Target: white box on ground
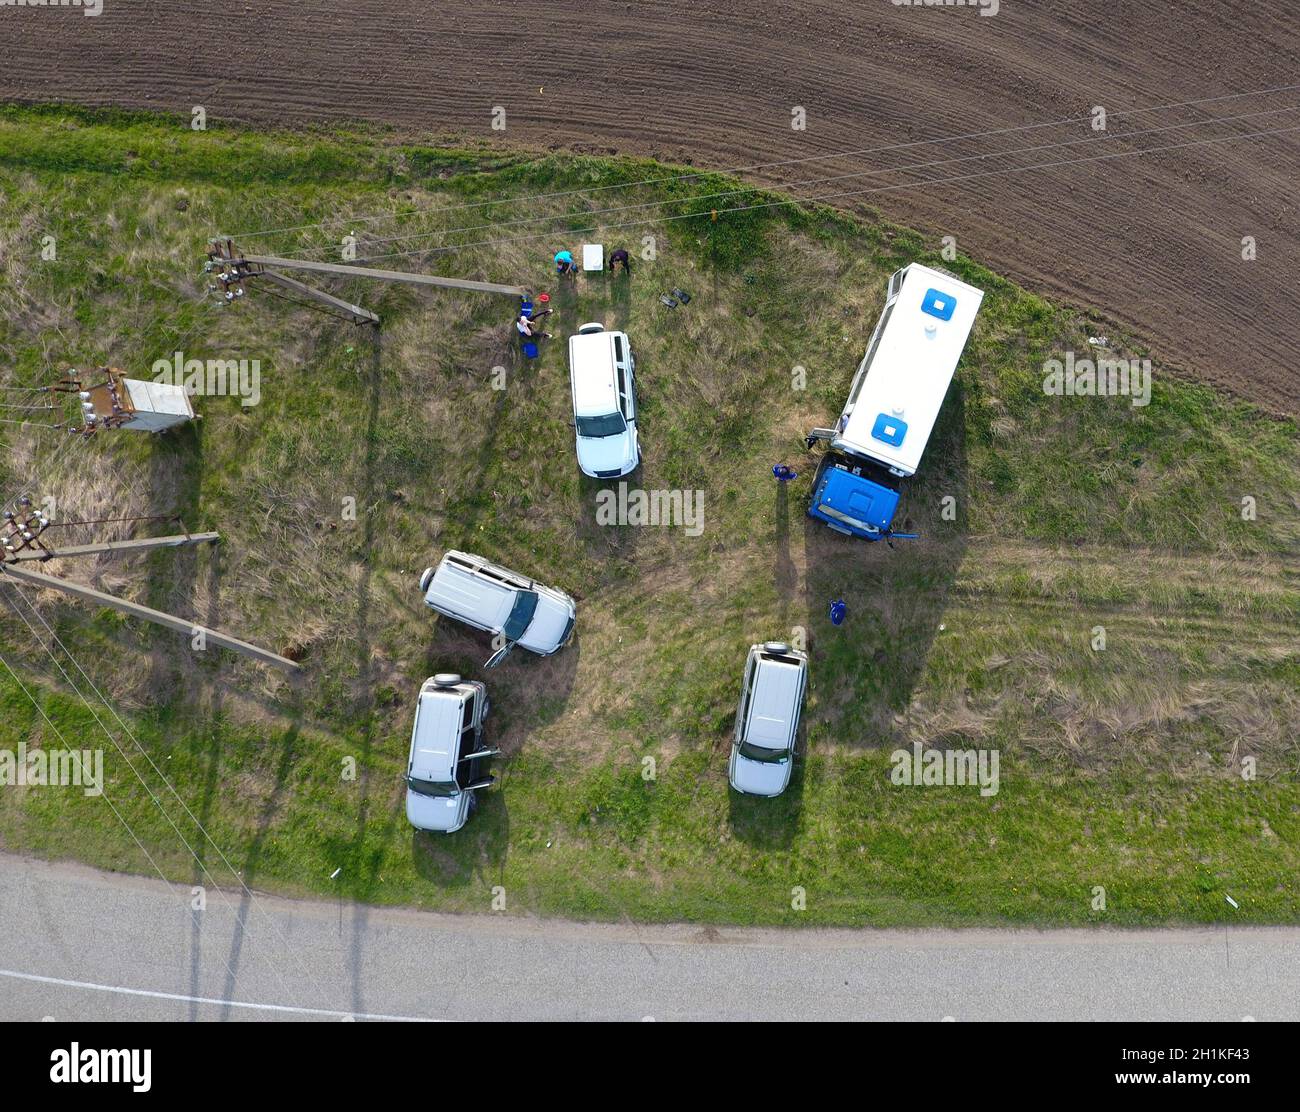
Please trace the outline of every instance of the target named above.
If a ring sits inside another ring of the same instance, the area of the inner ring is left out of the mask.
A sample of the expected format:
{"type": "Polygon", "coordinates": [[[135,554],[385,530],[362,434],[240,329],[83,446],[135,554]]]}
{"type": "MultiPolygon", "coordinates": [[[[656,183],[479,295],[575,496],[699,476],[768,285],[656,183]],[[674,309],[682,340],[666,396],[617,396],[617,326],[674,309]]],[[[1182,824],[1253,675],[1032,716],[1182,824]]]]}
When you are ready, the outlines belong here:
{"type": "Polygon", "coordinates": [[[140,380],[123,379],[130,405],[131,416],[121,427],[153,432],[161,431],[194,419],[195,414],[192,405],[184,387],[170,384],[140,380]]]}
{"type": "Polygon", "coordinates": [[[603,244],[584,244],[582,248],[582,263],[584,271],[590,272],[595,271],[603,271],[604,267],[603,244]]]}

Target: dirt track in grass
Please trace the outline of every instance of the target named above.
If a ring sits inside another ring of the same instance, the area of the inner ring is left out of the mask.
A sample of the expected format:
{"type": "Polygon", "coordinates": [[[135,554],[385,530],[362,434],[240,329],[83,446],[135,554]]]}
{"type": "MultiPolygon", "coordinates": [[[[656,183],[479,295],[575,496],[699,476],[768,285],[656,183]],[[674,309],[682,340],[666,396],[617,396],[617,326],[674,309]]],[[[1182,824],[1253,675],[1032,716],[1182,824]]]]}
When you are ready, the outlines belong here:
{"type": "Polygon", "coordinates": [[[210,119],[280,124],[368,119],[427,140],[468,137],[505,146],[635,152],[722,169],[805,159],[749,175],[761,182],[789,184],[836,178],[795,189],[802,195],[855,192],[833,203],[868,204],[933,236],[956,235],[960,249],[1032,288],[1097,310],[1151,342],[1156,371],[1216,382],[1277,412],[1300,413],[1295,354],[1300,338],[1300,259],[1295,184],[1300,178],[1300,131],[1214,143],[1233,135],[1300,127],[1300,90],[1257,92],[1300,83],[1300,6],[1212,1],[1178,4],[1004,0],[993,18],[973,8],[909,8],[878,0],[853,4],[684,2],[596,4],[571,0],[470,0],[229,4],[221,0],[104,0],[103,14],[90,19],[77,9],[0,8],[0,98],[158,109],[184,113],[203,104],[210,119]],[[1085,118],[1095,104],[1111,113],[1106,134],[1094,132],[1085,118]],[[1251,95],[1156,111],[1133,110],[1244,93],[1251,95]],[[1242,261],[1242,237],[1255,236],[1258,258],[1242,261]],[[491,110],[506,108],[506,131],[491,131],[491,110]],[[807,130],[791,129],[793,107],[806,108],[807,130]]]}

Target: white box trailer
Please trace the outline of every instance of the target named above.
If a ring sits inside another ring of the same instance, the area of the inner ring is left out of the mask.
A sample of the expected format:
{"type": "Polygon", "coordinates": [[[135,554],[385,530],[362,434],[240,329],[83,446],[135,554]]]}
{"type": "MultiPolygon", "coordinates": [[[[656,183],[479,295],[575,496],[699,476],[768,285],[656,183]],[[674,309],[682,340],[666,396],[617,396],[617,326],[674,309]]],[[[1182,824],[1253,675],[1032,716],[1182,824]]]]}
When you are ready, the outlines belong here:
{"type": "Polygon", "coordinates": [[[814,429],[807,438],[809,446],[821,439],[831,448],[819,466],[808,513],[840,531],[873,540],[888,535],[899,497],[897,479],[916,473],[985,294],[946,272],[911,263],[890,278],[886,303],[852,383],[846,403],[834,429],[814,429]]]}
{"type": "Polygon", "coordinates": [[[830,447],[875,459],[900,476],[915,474],[983,299],[983,292],[946,273],[913,263],[892,275],[886,304],[855,377],[830,447]]]}

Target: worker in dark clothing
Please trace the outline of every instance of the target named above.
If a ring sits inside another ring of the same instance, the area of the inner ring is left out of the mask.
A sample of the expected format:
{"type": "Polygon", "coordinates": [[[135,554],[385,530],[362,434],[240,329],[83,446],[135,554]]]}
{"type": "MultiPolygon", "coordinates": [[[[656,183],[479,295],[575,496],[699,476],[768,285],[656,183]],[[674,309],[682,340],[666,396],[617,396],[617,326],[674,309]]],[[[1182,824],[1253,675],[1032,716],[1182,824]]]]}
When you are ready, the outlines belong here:
{"type": "Polygon", "coordinates": [[[611,273],[615,272],[620,264],[627,275],[631,275],[630,257],[628,251],[622,247],[612,252],[609,259],[609,269],[611,273]]]}

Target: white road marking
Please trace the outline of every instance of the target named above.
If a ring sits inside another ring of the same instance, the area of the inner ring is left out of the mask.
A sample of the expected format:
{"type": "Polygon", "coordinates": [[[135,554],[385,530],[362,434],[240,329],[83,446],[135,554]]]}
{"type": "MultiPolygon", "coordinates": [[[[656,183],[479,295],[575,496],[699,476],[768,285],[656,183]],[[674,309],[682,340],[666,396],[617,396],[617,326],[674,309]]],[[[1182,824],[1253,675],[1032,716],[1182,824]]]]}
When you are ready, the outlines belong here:
{"type": "Polygon", "coordinates": [[[230,1000],[131,988],[64,979],[8,970],[0,969],[0,976],[21,980],[79,989],[185,1002],[264,1011],[325,1016],[341,1019],[405,1022],[440,1022],[424,1017],[349,1012],[265,1003],[230,1000]]]}

